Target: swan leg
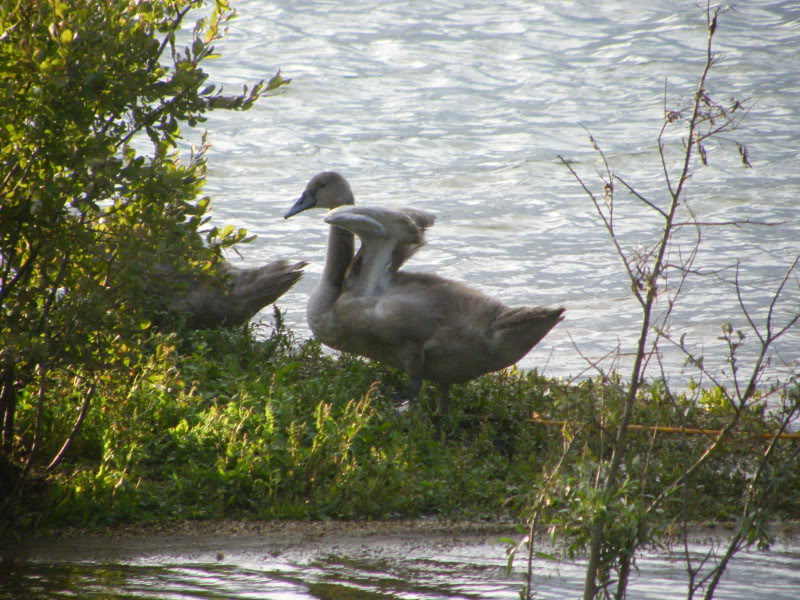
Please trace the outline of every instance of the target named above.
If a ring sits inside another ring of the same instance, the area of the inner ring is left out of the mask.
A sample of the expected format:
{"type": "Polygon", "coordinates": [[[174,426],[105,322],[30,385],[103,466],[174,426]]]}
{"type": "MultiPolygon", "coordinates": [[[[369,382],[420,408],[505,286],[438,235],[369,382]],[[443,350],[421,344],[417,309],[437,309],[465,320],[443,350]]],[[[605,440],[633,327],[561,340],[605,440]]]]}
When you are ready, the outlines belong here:
{"type": "Polygon", "coordinates": [[[403,370],[410,376],[410,382],[407,392],[409,400],[419,399],[422,383],[422,377],[424,361],[424,350],[418,345],[414,344],[410,344],[402,351],[401,358],[403,366],[403,370]]]}
{"type": "Polygon", "coordinates": [[[447,413],[449,404],[449,384],[443,383],[439,383],[439,388],[440,394],[438,402],[438,414],[443,416],[447,413]]]}
{"type": "Polygon", "coordinates": [[[418,399],[419,397],[422,385],[422,377],[411,377],[407,391],[407,395],[410,400],[418,399]]]}

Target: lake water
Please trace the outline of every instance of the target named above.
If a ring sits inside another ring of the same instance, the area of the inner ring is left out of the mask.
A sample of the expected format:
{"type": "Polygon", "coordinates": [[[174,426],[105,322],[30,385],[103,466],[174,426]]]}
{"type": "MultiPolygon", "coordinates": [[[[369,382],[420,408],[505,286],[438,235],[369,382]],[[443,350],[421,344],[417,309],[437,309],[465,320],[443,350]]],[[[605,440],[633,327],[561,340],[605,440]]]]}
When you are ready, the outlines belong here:
{"type": "MultiPolygon", "coordinates": [[[[260,534],[204,535],[87,536],[24,544],[26,558],[13,563],[0,563],[0,600],[52,600],[66,598],[93,600],[145,598],[179,600],[223,599],[228,600],[370,600],[519,599],[525,568],[524,556],[518,558],[510,575],[506,576],[505,546],[498,538],[509,533],[494,525],[462,526],[430,523],[336,524],[250,524],[243,527],[263,530],[260,534]]],[[[721,600],[795,600],[800,586],[800,552],[794,540],[789,546],[779,542],[769,551],[739,553],[714,596],[721,600]]],[[[632,576],[628,598],[643,599],[686,598],[686,565],[679,545],[673,552],[646,552],[637,562],[638,569],[632,576]]],[[[537,559],[534,563],[536,598],[559,600],[581,597],[585,565],[582,561],[555,563],[537,559]]],[[[692,565],[697,567],[705,554],[723,538],[703,536],[692,541],[692,565]]]]}
{"type": "MultiPolygon", "coordinates": [[[[232,91],[281,71],[292,83],[248,112],[213,115],[206,124],[213,144],[207,190],[214,200],[213,223],[241,225],[259,236],[236,264],[254,265],[279,257],[310,260],[304,280],[278,302],[295,332],[306,338],[305,303],[321,272],[327,231],[321,212],[311,211],[286,221],[281,217],[315,172],[337,169],[349,179],[360,204],[413,205],[437,214],[427,245],[406,267],[462,280],[512,305],[564,304],[568,317],[519,364],[558,377],[592,374],[584,357],[595,360],[620,348],[623,366],[634,347],[641,319],[626,277],[589,199],[556,156],[568,158],[597,193],[597,161],[584,128],[591,130],[619,175],[658,203],[667,201],[655,142],[662,123],[665,85],[668,107],[678,108],[692,95],[705,60],[705,17],[694,1],[511,1],[347,2],[254,0],[236,3],[240,14],[218,49],[224,56],[210,65],[211,79],[232,91]]],[[[788,1],[743,2],[721,17],[715,39],[719,60],[707,84],[712,97],[748,99],[752,109],[740,129],[708,145],[709,167],[696,169],[686,199],[702,221],[752,220],[779,225],[706,228],[697,263],[704,270],[726,269],[718,275],[692,279],[674,314],[674,328],[724,381],[729,377],[719,330],[724,321],[746,328],[731,281],[738,260],[743,297],[755,321],[762,326],[773,293],[800,249],[800,62],[800,4],[788,1]],[[741,167],[734,140],[747,145],[753,169],[741,167]]],[[[650,243],[659,233],[657,221],[630,196],[618,190],[616,218],[625,252],[650,243]]],[[[800,358],[800,327],[779,345],[768,376],[781,377],[800,358]]],[[[677,386],[693,375],[678,352],[667,347],[666,372],[677,386]]],[[[779,323],[800,305],[800,287],[795,273],[777,310],[779,323]]],[[[686,227],[672,250],[686,252],[693,238],[686,227]]],[[[752,358],[757,349],[756,336],[748,331],[743,353],[752,358]]]]}

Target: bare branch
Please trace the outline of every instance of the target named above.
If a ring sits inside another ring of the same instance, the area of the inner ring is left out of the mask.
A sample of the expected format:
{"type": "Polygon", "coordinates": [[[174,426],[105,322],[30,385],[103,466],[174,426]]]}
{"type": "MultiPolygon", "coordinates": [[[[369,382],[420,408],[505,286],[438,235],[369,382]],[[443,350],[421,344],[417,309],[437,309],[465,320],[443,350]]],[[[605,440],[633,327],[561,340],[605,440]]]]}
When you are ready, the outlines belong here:
{"type": "MultiPolygon", "coordinates": [[[[800,262],[800,255],[798,255],[788,269],[771,301],[768,314],[767,325],[768,332],[771,332],[771,322],[775,309],[777,301],[788,281],[800,262]]],[[[772,340],[776,339],[783,334],[799,320],[800,314],[796,314],[792,320],[774,336],[772,336],[772,340]]]]}
{"type": "Polygon", "coordinates": [[[786,224],[788,221],[772,222],[756,221],[749,219],[745,219],[739,220],[714,222],[694,221],[686,221],[673,224],[675,228],[689,226],[735,226],[750,225],[772,227],[786,224]]]}
{"type": "MultiPolygon", "coordinates": [[[[614,356],[618,361],[621,355],[620,350],[620,342],[618,338],[616,347],[598,359],[594,361],[584,355],[569,332],[567,334],[573,346],[581,357],[589,366],[569,380],[570,384],[584,375],[588,371],[594,369],[605,383],[610,379],[604,370],[599,366],[602,362],[606,361],[610,356],[614,356]]],[[[612,371],[614,370],[612,365],[612,371]]]]}
{"type": "MultiPolygon", "coordinates": [[[[665,383],[666,375],[660,347],[666,341],[677,347],[695,368],[704,384],[716,386],[730,407],[732,415],[713,439],[695,454],[689,468],[660,490],[645,510],[654,511],[717,453],[750,408],[772,394],[785,389],[796,379],[796,372],[764,394],[757,393],[757,388],[770,361],[769,351],[775,341],[800,321],[800,313],[791,315],[779,329],[775,323],[780,295],[795,275],[800,256],[795,260],[772,298],[765,324],[759,328],[746,306],[737,261],[733,281],[740,307],[760,343],[757,356],[745,378],[740,372],[739,350],[745,339],[744,334],[727,323],[720,338],[727,344],[726,358],[730,366],[734,389],[728,389],[727,368],[714,373],[695,352],[671,336],[670,325],[677,302],[686,291],[689,277],[715,275],[722,280],[723,269],[705,270],[695,265],[706,227],[771,227],[782,224],[748,219],[701,221],[686,201],[686,190],[696,164],[694,153],[704,165],[709,161],[710,138],[736,144],[742,164],[750,166],[749,156],[745,147],[722,135],[741,126],[750,109],[734,97],[721,103],[712,98],[706,87],[707,77],[719,60],[712,50],[718,17],[728,9],[712,6],[709,0],[706,4],[707,34],[704,65],[688,107],[668,111],[666,81],[664,93],[664,120],[658,134],[658,155],[669,197],[652,199],[638,190],[622,176],[613,173],[606,156],[590,133],[590,143],[603,162],[597,173],[603,183],[603,199],[593,193],[563,157],[559,157],[591,199],[628,274],[633,294],[641,306],[641,325],[629,380],[625,383],[625,397],[620,421],[612,432],[611,456],[601,460],[596,472],[595,488],[612,495],[621,491],[620,475],[625,467],[628,429],[633,427],[632,415],[638,410],[637,394],[647,371],[656,362],[665,383]],[[614,223],[614,186],[617,181],[640,203],[663,219],[658,237],[629,250],[623,250],[614,223]],[[674,157],[666,135],[676,132],[683,147],[680,156],[674,157]],[[677,235],[689,226],[694,228],[694,236],[677,235]],[[678,245],[689,237],[689,248],[678,245]]],[[[588,560],[583,592],[585,600],[609,591],[609,569],[618,576],[617,595],[624,595],[632,554],[617,555],[606,537],[604,515],[592,514],[589,533],[588,560]],[[602,556],[606,549],[614,554],[613,562],[602,556]]],[[[713,586],[715,575],[705,573],[711,553],[695,569],[687,559],[690,577],[690,597],[700,588],[713,586]]],[[[583,360],[605,380],[608,376],[600,364],[614,354],[618,361],[622,355],[619,346],[600,360],[589,360],[571,340],[583,360]]],[[[638,541],[630,541],[626,551],[635,551],[638,541]]],[[[738,551],[739,545],[732,545],[727,555],[738,551]]],[[[699,400],[701,392],[697,391],[694,399],[699,400]]]]}
{"type": "Polygon", "coordinates": [[[72,443],[80,431],[86,416],[97,387],[97,379],[90,386],[89,390],[85,393],[83,401],[80,408],[78,416],[72,430],[64,442],[61,448],[53,458],[45,469],[45,473],[50,473],[61,463],[72,443]]]}
{"type": "MultiPolygon", "coordinates": [[[[596,197],[573,168],[569,162],[564,159],[562,155],[557,155],[560,160],[569,170],[592,201],[608,232],[618,255],[622,261],[632,285],[631,289],[640,304],[644,305],[644,299],[641,295],[637,278],[626,256],[617,239],[614,231],[612,222],[607,218],[600,205],[596,197]]],[[[592,138],[593,143],[597,143],[592,138]]]]}
{"type": "Polygon", "coordinates": [[[614,178],[621,182],[628,190],[630,193],[646,204],[654,210],[661,214],[661,216],[665,218],[667,217],[667,213],[660,208],[642,195],[630,185],[620,176],[615,174],[614,178]]]}
{"type": "Polygon", "coordinates": [[[764,340],[759,329],[754,322],[744,302],[739,278],[740,268],[740,263],[737,261],[734,280],[735,286],[735,291],[740,308],[750,327],[759,339],[763,346],[764,340]]]}

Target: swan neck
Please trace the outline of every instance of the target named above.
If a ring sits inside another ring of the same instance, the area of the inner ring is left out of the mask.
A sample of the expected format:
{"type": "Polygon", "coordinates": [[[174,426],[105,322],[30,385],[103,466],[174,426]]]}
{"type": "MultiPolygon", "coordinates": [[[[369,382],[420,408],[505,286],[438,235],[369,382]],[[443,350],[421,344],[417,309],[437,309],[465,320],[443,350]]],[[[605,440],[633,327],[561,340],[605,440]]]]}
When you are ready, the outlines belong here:
{"type": "Polygon", "coordinates": [[[396,242],[392,240],[371,240],[363,242],[365,247],[364,260],[356,286],[360,294],[369,296],[381,294],[388,287],[392,269],[393,253],[396,242]]]}
{"type": "Polygon", "coordinates": [[[354,252],[354,234],[342,228],[331,225],[329,228],[328,245],[325,265],[322,276],[322,282],[328,286],[333,286],[341,290],[344,280],[345,274],[353,258],[354,252]]]}

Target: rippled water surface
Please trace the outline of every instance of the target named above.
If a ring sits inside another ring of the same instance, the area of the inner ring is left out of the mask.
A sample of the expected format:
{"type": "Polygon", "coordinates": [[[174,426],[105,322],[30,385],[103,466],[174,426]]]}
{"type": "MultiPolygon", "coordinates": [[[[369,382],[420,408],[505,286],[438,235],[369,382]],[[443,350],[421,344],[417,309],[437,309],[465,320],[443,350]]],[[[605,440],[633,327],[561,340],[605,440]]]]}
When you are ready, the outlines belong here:
{"type": "MultiPolygon", "coordinates": [[[[0,599],[50,600],[69,598],[95,600],[143,598],[184,600],[205,599],[242,600],[246,599],[285,600],[337,599],[358,600],[397,599],[432,600],[455,599],[518,599],[525,567],[524,558],[518,558],[510,575],[506,576],[504,548],[495,535],[469,536],[470,540],[420,536],[382,537],[377,533],[362,539],[362,547],[316,536],[285,551],[267,539],[213,538],[175,540],[110,538],[102,542],[105,554],[98,558],[98,542],[75,539],[60,542],[60,547],[38,548],[27,560],[0,564],[0,599]]],[[[800,554],[796,546],[775,545],[770,551],[739,553],[717,591],[715,598],[742,600],[795,600],[800,586],[800,554]]],[[[642,556],[628,590],[630,599],[686,598],[687,577],[685,561],[678,548],[676,553],[649,553],[642,556]]],[[[538,598],[558,600],[581,597],[585,564],[566,561],[558,565],[538,558],[534,563],[534,583],[538,598]]],[[[711,546],[698,542],[692,546],[693,567],[697,567],[711,546]]]]}
{"type": "MultiPolygon", "coordinates": [[[[596,158],[584,127],[598,140],[615,170],[655,202],[666,201],[656,141],[663,114],[665,85],[668,107],[680,107],[693,92],[705,59],[705,18],[694,2],[653,0],[596,2],[528,1],[331,2],[254,0],[237,3],[240,15],[218,48],[224,56],[211,67],[211,79],[231,90],[281,71],[293,83],[247,112],[211,116],[207,124],[213,144],[208,190],[214,199],[214,223],[243,226],[260,237],[243,251],[245,264],[252,265],[282,256],[311,260],[305,279],[279,302],[295,332],[308,337],[304,304],[321,271],[326,233],[321,213],[310,211],[284,222],[282,215],[315,172],[340,170],[350,180],[359,203],[417,206],[437,213],[427,246],[407,268],[464,280],[512,305],[564,304],[569,316],[520,365],[558,376],[575,376],[586,370],[585,357],[596,359],[621,346],[623,353],[631,352],[640,321],[626,278],[589,200],[557,156],[567,157],[595,191],[600,190],[596,158]]],[[[741,261],[740,277],[745,302],[756,322],[763,323],[771,296],[799,248],[798,193],[800,182],[800,7],[795,1],[745,2],[721,17],[716,40],[719,61],[708,82],[712,97],[749,99],[752,109],[741,128],[707,147],[711,167],[698,169],[688,188],[687,200],[702,221],[750,220],[778,225],[706,228],[696,266],[725,272],[693,281],[674,314],[675,328],[695,351],[712,356],[716,371],[726,368],[718,338],[722,322],[745,326],[732,285],[734,263],[741,261]],[[748,146],[753,169],[742,169],[733,139],[748,146]]],[[[658,231],[651,212],[619,190],[616,219],[626,253],[652,242],[658,231]]],[[[785,363],[797,364],[800,334],[786,337],[770,373],[778,377],[785,363]]],[[[778,318],[800,303],[796,276],[788,284],[778,318]]],[[[684,382],[683,358],[673,351],[666,365],[669,377],[684,382]]],[[[694,238],[687,227],[678,244],[685,253],[694,238]]]]}

